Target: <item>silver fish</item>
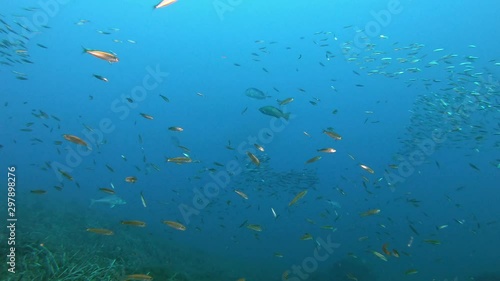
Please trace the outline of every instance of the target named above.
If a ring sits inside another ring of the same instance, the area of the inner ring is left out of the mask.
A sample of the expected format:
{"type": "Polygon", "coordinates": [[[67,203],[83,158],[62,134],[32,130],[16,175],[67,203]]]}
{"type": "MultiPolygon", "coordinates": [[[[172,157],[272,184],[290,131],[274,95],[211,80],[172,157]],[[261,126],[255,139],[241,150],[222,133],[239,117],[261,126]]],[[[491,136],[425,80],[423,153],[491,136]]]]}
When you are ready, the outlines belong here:
{"type": "Polygon", "coordinates": [[[120,197],[115,195],[111,195],[111,196],[104,197],[100,199],[94,200],[95,199],[91,199],[91,203],[89,207],[93,206],[93,204],[97,203],[101,203],[110,205],[110,208],[112,208],[116,205],[122,205],[126,204],[126,201],[125,201],[121,198],[120,197]]]}

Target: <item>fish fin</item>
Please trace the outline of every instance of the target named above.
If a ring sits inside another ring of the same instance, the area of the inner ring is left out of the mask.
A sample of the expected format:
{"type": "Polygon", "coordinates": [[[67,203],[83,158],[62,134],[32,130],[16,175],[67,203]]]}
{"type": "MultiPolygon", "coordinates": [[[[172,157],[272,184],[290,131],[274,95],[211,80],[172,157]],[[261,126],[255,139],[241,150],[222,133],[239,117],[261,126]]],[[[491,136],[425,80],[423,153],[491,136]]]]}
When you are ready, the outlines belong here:
{"type": "Polygon", "coordinates": [[[116,206],[114,204],[110,206],[110,208],[114,208],[116,206]]]}

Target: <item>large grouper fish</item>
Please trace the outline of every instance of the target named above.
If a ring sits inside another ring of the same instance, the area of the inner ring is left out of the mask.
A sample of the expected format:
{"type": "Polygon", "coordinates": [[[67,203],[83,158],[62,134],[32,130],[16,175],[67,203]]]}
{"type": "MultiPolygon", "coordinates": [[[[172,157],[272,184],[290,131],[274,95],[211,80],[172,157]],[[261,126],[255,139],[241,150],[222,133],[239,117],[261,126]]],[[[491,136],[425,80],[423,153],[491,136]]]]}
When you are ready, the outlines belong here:
{"type": "Polygon", "coordinates": [[[245,91],[245,95],[251,98],[258,99],[260,100],[265,99],[268,97],[265,93],[260,90],[256,88],[249,88],[245,91]]]}
{"type": "Polygon", "coordinates": [[[290,119],[289,118],[290,113],[285,113],[283,112],[279,109],[273,106],[266,106],[259,108],[259,111],[264,114],[278,118],[283,118],[286,120],[290,119]]]}

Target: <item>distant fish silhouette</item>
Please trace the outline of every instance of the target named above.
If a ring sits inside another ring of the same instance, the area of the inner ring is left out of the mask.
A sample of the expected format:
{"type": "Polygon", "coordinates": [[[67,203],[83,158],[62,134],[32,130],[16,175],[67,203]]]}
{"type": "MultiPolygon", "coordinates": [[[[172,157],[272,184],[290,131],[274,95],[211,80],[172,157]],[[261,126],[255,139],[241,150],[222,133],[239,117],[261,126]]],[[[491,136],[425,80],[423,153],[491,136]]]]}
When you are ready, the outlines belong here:
{"type": "Polygon", "coordinates": [[[336,202],[338,201],[327,200],[326,202],[331,205],[333,205],[331,206],[335,209],[339,208],[338,209],[342,208],[341,207],[340,203],[336,202]]]}
{"type": "Polygon", "coordinates": [[[116,205],[122,205],[126,204],[126,201],[125,201],[121,198],[115,195],[111,195],[111,196],[104,197],[100,199],[94,200],[95,199],[91,199],[91,203],[89,207],[93,206],[94,203],[101,203],[110,205],[110,208],[112,208],[116,205]]]}
{"type": "Polygon", "coordinates": [[[257,99],[262,100],[260,99],[265,99],[268,97],[265,93],[260,90],[256,88],[249,88],[245,91],[245,95],[251,98],[257,99]]]}

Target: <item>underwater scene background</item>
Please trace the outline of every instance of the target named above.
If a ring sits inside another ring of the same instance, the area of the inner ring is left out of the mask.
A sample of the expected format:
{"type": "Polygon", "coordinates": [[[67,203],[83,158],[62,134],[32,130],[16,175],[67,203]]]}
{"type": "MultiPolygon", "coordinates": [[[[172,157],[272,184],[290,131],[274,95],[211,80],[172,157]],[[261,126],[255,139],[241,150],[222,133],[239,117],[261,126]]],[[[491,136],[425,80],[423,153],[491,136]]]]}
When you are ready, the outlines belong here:
{"type": "Polygon", "coordinates": [[[0,271],[0,280],[162,280],[167,281],[250,280],[409,280],[500,280],[500,44],[498,33],[498,1],[323,0],[311,1],[186,0],[172,1],[120,1],[24,0],[3,2],[0,14],[1,135],[0,158],[2,170],[0,204],[5,223],[0,234],[0,248],[5,259],[0,271]]]}

